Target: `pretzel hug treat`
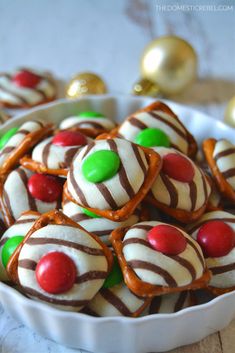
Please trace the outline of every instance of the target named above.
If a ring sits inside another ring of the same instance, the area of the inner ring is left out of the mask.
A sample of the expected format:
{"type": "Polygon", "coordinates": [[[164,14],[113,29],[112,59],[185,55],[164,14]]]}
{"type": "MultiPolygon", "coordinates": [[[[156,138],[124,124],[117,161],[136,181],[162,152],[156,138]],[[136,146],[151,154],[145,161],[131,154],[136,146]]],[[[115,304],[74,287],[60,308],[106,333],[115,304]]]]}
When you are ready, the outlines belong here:
{"type": "Polygon", "coordinates": [[[79,131],[83,133],[88,136],[93,137],[93,138],[101,134],[109,131],[115,128],[115,123],[111,120],[106,117],[101,113],[93,111],[84,111],[82,112],[81,112],[76,115],[65,118],[60,124],[59,127],[62,130],[70,130],[79,131]]]}
{"type": "Polygon", "coordinates": [[[178,118],[168,106],[162,102],[156,101],[148,106],[130,115],[120,126],[117,131],[118,136],[147,147],[151,147],[162,146],[175,148],[185,154],[192,157],[197,153],[197,145],[195,140],[193,137],[180,121],[178,118]]]}
{"type": "Polygon", "coordinates": [[[110,270],[112,265],[112,253],[97,237],[86,231],[59,211],[52,211],[43,215],[38,219],[17,248],[9,260],[7,267],[8,274],[13,281],[19,284],[23,293],[30,297],[50,304],[64,310],[70,310],[77,311],[81,310],[98,291],[102,285],[110,270]]]}
{"type": "Polygon", "coordinates": [[[8,172],[17,165],[21,157],[25,155],[30,149],[42,139],[50,134],[53,130],[53,124],[49,123],[44,123],[40,121],[34,120],[36,121],[28,121],[24,123],[19,127],[14,127],[7,131],[0,139],[0,175],[6,174],[8,172]]]}
{"type": "Polygon", "coordinates": [[[208,288],[216,295],[222,294],[235,289],[235,216],[227,212],[221,211],[211,211],[213,212],[206,213],[196,222],[186,227],[188,232],[200,245],[204,253],[206,264],[212,274],[212,277],[209,283],[208,288]]]}
{"type": "Polygon", "coordinates": [[[20,244],[27,233],[30,230],[34,223],[39,217],[40,213],[32,211],[27,211],[22,214],[15,222],[13,225],[6,230],[0,239],[0,281],[9,281],[9,278],[7,274],[6,269],[8,262],[16,247],[20,244]]]}
{"type": "Polygon", "coordinates": [[[27,108],[54,100],[56,96],[56,88],[55,83],[49,75],[44,73],[38,72],[28,69],[23,68],[17,70],[11,74],[5,73],[0,73],[0,106],[8,108],[27,108]]]}
{"type": "Polygon", "coordinates": [[[34,147],[31,158],[26,156],[21,159],[20,163],[27,168],[35,172],[44,173],[61,176],[66,176],[70,165],[73,158],[80,148],[88,144],[92,140],[87,137],[81,133],[77,131],[60,131],[55,136],[47,138],[34,147]]]}
{"type": "Polygon", "coordinates": [[[188,235],[177,227],[157,221],[148,221],[139,223],[129,228],[119,228],[111,233],[111,241],[118,258],[121,267],[125,282],[131,291],[137,295],[145,297],[151,297],[164,294],[178,292],[191,289],[197,289],[205,287],[210,278],[210,273],[206,268],[204,259],[199,245],[188,235]]]}
{"type": "Polygon", "coordinates": [[[7,176],[6,180],[0,183],[0,206],[3,217],[6,224],[8,226],[12,225],[17,218],[19,218],[22,212],[29,210],[37,211],[41,213],[44,213],[60,207],[63,188],[63,183],[58,177],[34,173],[22,167],[19,167],[13,171],[7,176]]]}
{"type": "Polygon", "coordinates": [[[200,217],[206,209],[211,191],[210,185],[206,176],[200,168],[196,166],[196,164],[186,156],[172,148],[161,147],[153,148],[162,158],[163,163],[162,168],[151,188],[151,191],[147,199],[154,205],[181,222],[188,223],[200,217]]]}
{"type": "Polygon", "coordinates": [[[218,188],[223,195],[228,199],[234,202],[235,200],[235,147],[232,143],[225,139],[217,140],[211,138],[203,141],[203,149],[209,166],[218,188]]]}
{"type": "Polygon", "coordinates": [[[94,141],[87,146],[81,149],[74,158],[71,164],[67,180],[67,186],[64,191],[68,198],[79,205],[86,208],[94,213],[115,221],[121,221],[126,219],[132,214],[149,190],[154,179],[158,173],[161,167],[161,160],[159,155],[150,149],[143,148],[123,139],[115,138],[116,139],[100,140],[94,141]]]}

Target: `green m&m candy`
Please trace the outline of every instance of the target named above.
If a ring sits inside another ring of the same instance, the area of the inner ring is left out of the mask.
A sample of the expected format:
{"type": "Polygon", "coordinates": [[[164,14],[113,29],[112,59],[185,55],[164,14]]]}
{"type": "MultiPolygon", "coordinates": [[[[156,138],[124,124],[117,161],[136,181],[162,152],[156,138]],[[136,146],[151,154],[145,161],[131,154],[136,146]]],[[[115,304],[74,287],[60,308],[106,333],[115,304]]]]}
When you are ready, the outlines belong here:
{"type": "Polygon", "coordinates": [[[84,111],[78,114],[79,119],[80,118],[104,118],[104,115],[102,113],[93,111],[84,111]]]}
{"type": "Polygon", "coordinates": [[[122,272],[119,265],[118,261],[116,257],[114,257],[114,261],[113,265],[112,270],[109,274],[105,281],[103,285],[103,288],[110,288],[122,282],[123,281],[123,277],[122,272]]]}
{"type": "Polygon", "coordinates": [[[18,127],[14,127],[12,128],[5,133],[0,139],[0,149],[2,149],[10,139],[11,137],[15,135],[19,128],[18,127]]]}
{"type": "Polygon", "coordinates": [[[24,236],[17,235],[12,237],[7,240],[2,249],[2,262],[5,268],[6,268],[10,258],[13,253],[19,244],[23,241],[24,237],[24,236]]]}
{"type": "Polygon", "coordinates": [[[118,155],[114,152],[110,150],[99,150],[89,155],[85,160],[82,165],[82,172],[86,180],[93,183],[99,183],[109,179],[113,177],[117,173],[120,166],[120,159],[118,155]]]}
{"type": "Polygon", "coordinates": [[[82,207],[80,207],[82,212],[88,216],[92,218],[101,218],[101,216],[97,215],[93,212],[82,207]]]}
{"type": "Polygon", "coordinates": [[[135,142],[140,145],[146,147],[157,147],[155,146],[169,147],[170,145],[170,141],[168,137],[161,129],[153,128],[146,128],[138,133],[135,139],[135,142]]]}

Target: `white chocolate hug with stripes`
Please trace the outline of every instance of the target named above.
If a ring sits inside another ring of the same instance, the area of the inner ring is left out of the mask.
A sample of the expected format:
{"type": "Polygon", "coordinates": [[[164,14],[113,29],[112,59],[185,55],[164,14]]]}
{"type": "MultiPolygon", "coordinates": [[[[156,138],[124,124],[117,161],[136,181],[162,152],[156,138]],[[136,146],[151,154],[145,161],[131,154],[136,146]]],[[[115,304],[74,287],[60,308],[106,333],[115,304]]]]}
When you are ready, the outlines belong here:
{"type": "Polygon", "coordinates": [[[182,156],[188,160],[191,164],[195,172],[193,180],[189,183],[179,181],[169,177],[161,171],[157,177],[151,189],[152,193],[156,200],[167,206],[171,208],[179,209],[192,212],[197,210],[201,208],[207,201],[211,192],[211,188],[203,171],[190,159],[186,156],[172,148],[159,147],[155,147],[154,150],[162,157],[170,153],[174,153],[182,156]]]}
{"type": "MultiPolygon", "coordinates": [[[[219,288],[227,288],[235,286],[235,247],[225,256],[217,257],[213,258],[209,257],[204,260],[206,260],[206,264],[209,269],[212,273],[212,277],[208,285],[219,288]]],[[[227,224],[235,231],[235,215],[229,213],[224,211],[211,211],[213,212],[206,213],[196,222],[186,227],[188,233],[195,239],[197,239],[197,235],[202,225],[206,224],[208,221],[217,220],[223,221],[227,224]]]]}
{"type": "Polygon", "coordinates": [[[103,242],[107,245],[111,245],[109,238],[110,233],[115,229],[119,227],[124,227],[133,225],[139,221],[140,214],[140,210],[138,207],[135,211],[128,219],[122,222],[114,222],[108,219],[102,217],[94,218],[90,217],[83,212],[81,207],[74,203],[70,201],[65,201],[67,202],[63,202],[63,213],[69,217],[80,225],[86,230],[100,237],[103,242]]]}
{"type": "Polygon", "coordinates": [[[228,183],[232,188],[235,192],[235,145],[234,145],[230,142],[224,139],[223,139],[216,141],[215,147],[213,153],[213,157],[220,172],[224,177],[228,183]]]}
{"type": "Polygon", "coordinates": [[[4,184],[3,191],[3,199],[6,204],[9,211],[13,218],[15,219],[19,218],[22,212],[29,210],[37,211],[41,213],[44,213],[54,209],[60,207],[60,201],[50,202],[45,202],[34,198],[29,191],[27,186],[28,180],[33,174],[32,172],[22,167],[19,167],[10,173],[7,178],[4,184]]]}
{"type": "MultiPolygon", "coordinates": [[[[82,146],[62,146],[56,145],[52,143],[53,137],[49,137],[41,142],[36,146],[34,148],[32,154],[32,159],[37,162],[41,163],[50,169],[55,169],[68,168],[70,165],[73,158],[76,153],[82,146]]],[[[89,138],[87,141],[91,141],[89,138]]]]}
{"type": "Polygon", "coordinates": [[[68,117],[61,122],[59,126],[61,130],[72,128],[93,129],[100,129],[104,130],[109,131],[115,128],[115,123],[109,119],[105,117],[88,117],[90,118],[83,117],[79,117],[79,115],[77,116],[72,116],[68,117]]]}
{"type": "Polygon", "coordinates": [[[27,135],[31,133],[39,130],[43,128],[44,125],[45,124],[39,121],[29,121],[24,123],[23,123],[18,130],[8,141],[5,145],[0,152],[0,167],[2,166],[4,162],[14,150],[16,148],[17,148],[27,135]]]}
{"type": "Polygon", "coordinates": [[[140,312],[146,301],[146,298],[142,298],[138,297],[131,292],[125,284],[124,282],[121,283],[110,288],[102,288],[96,295],[89,303],[87,307],[89,314],[96,316],[104,317],[113,316],[128,316],[130,317],[136,314],[139,310],[140,312]]]}
{"type": "Polygon", "coordinates": [[[157,111],[140,112],[132,115],[123,122],[118,131],[118,135],[135,143],[135,139],[139,132],[147,128],[154,128],[161,129],[169,137],[171,146],[172,147],[186,154],[188,153],[189,144],[187,131],[181,122],[167,113],[160,110],[155,110],[157,111]]]}
{"type": "Polygon", "coordinates": [[[69,192],[76,202],[84,206],[102,210],[105,209],[118,209],[132,199],[137,194],[143,183],[148,169],[148,164],[144,152],[136,145],[128,141],[117,138],[104,140],[98,140],[94,141],[87,146],[81,149],[72,161],[67,180],[69,192]],[[120,159],[120,167],[116,175],[109,179],[101,183],[92,183],[86,180],[82,172],[82,165],[88,156],[99,150],[111,150],[117,153],[120,159]]]}
{"type": "Polygon", "coordinates": [[[31,297],[57,307],[63,310],[74,311],[78,311],[90,301],[99,290],[107,276],[108,264],[101,245],[84,230],[66,225],[50,224],[35,231],[27,240],[20,251],[18,265],[18,274],[19,282],[25,294],[31,297]],[[48,253],[53,251],[62,252],[71,258],[75,265],[77,270],[77,275],[75,283],[71,289],[61,294],[51,294],[44,291],[39,285],[36,279],[35,272],[37,264],[42,257],[48,253]]]}
{"type": "Polygon", "coordinates": [[[12,81],[12,77],[19,71],[15,71],[12,75],[8,74],[0,74],[0,100],[10,105],[15,105],[19,106],[24,105],[35,105],[51,99],[55,96],[55,86],[50,79],[41,73],[35,72],[34,73],[41,75],[41,79],[37,85],[33,88],[18,86],[12,81]]]}
{"type": "Polygon", "coordinates": [[[185,238],[187,242],[185,250],[178,255],[173,256],[167,255],[155,250],[148,241],[147,236],[148,232],[154,227],[165,223],[154,221],[150,221],[148,222],[141,222],[131,227],[126,233],[123,239],[123,254],[127,263],[134,271],[139,278],[143,281],[154,285],[165,286],[173,288],[190,285],[194,281],[202,276],[205,269],[205,263],[201,249],[197,242],[183,231],[177,228],[185,238]]]}
{"type": "Polygon", "coordinates": [[[5,269],[2,262],[2,249],[7,240],[15,236],[25,236],[27,233],[31,228],[36,220],[39,218],[40,214],[36,215],[37,214],[30,214],[30,212],[27,214],[25,214],[19,217],[14,224],[5,231],[1,239],[0,240],[0,281],[5,281],[9,280],[9,278],[5,269]]]}

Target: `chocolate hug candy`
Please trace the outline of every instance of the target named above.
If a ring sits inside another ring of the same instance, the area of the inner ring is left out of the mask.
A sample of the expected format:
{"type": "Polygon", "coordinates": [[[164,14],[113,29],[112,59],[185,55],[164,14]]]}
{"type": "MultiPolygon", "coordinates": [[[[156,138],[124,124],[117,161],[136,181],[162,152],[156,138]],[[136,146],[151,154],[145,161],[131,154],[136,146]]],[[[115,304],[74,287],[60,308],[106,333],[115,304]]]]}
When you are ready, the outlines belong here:
{"type": "Polygon", "coordinates": [[[125,316],[134,317],[139,316],[149,303],[150,300],[146,298],[141,298],[133,294],[128,288],[124,282],[121,270],[115,256],[113,267],[110,273],[106,279],[101,289],[89,303],[87,307],[84,310],[85,313],[95,316],[125,316]]]}
{"type": "Polygon", "coordinates": [[[41,216],[34,224],[12,256],[8,264],[7,269],[10,278],[16,283],[20,285],[21,289],[25,295],[61,309],[71,311],[78,311],[90,301],[102,286],[112,265],[112,253],[97,237],[86,231],[59,211],[52,211],[41,216]]]}
{"type": "Polygon", "coordinates": [[[218,140],[210,138],[203,142],[203,150],[212,174],[215,181],[219,190],[225,198],[233,202],[235,201],[235,147],[230,141],[223,139],[218,140]]]}
{"type": "Polygon", "coordinates": [[[88,144],[92,140],[78,131],[62,131],[60,132],[56,133],[54,137],[50,137],[42,141],[37,145],[33,149],[31,157],[26,156],[21,159],[20,163],[25,167],[35,172],[61,176],[66,176],[70,165],[73,158],[80,148],[88,144]]]}
{"type": "Polygon", "coordinates": [[[208,203],[211,190],[209,180],[202,170],[191,160],[180,152],[171,148],[157,147],[153,149],[162,157],[162,168],[160,172],[152,186],[149,194],[147,200],[158,208],[181,222],[189,223],[198,218],[204,213],[208,203]]]}
{"type": "Polygon", "coordinates": [[[56,95],[56,87],[54,82],[50,76],[44,73],[38,72],[28,69],[23,68],[17,70],[11,74],[4,73],[0,74],[0,104],[5,107],[10,108],[26,108],[51,101],[55,99],[56,95]]]}
{"type": "Polygon", "coordinates": [[[40,217],[40,213],[32,211],[27,211],[22,214],[15,222],[14,224],[5,231],[0,239],[0,281],[10,281],[6,271],[6,268],[11,256],[17,247],[22,241],[27,233],[33,225],[35,221],[40,217]]]}
{"type": "Polygon", "coordinates": [[[4,219],[4,221],[8,227],[12,225],[16,219],[20,217],[21,213],[27,210],[39,211],[37,212],[44,213],[50,210],[60,207],[63,188],[63,184],[60,178],[52,176],[34,173],[22,167],[19,167],[11,172],[7,177],[5,181],[2,182],[1,187],[0,203],[1,209],[4,219]]]}
{"type": "Polygon", "coordinates": [[[161,167],[161,160],[158,154],[151,150],[136,145],[128,141],[117,138],[105,140],[97,140],[82,148],[72,161],[67,180],[67,186],[64,190],[66,195],[70,200],[87,209],[97,214],[114,221],[121,221],[127,219],[135,210],[150,188],[161,167]]]}
{"type": "Polygon", "coordinates": [[[235,289],[235,216],[227,212],[218,210],[206,213],[196,222],[187,226],[187,231],[200,245],[204,253],[207,266],[212,273],[212,277],[208,287],[216,296],[235,289]]]}
{"type": "Polygon", "coordinates": [[[111,233],[111,241],[120,263],[125,281],[130,290],[137,295],[145,297],[150,297],[192,289],[196,289],[206,287],[211,275],[206,268],[204,259],[199,244],[182,230],[171,225],[155,221],[138,223],[128,228],[119,228],[111,233]]]}
{"type": "Polygon", "coordinates": [[[34,121],[29,121],[24,123],[19,127],[14,127],[10,129],[3,134],[0,139],[0,174],[3,175],[7,173],[17,165],[21,157],[25,155],[30,149],[42,139],[52,132],[53,128],[53,125],[49,123],[44,123],[36,120],[34,121]]]}
{"type": "Polygon", "coordinates": [[[76,115],[65,118],[60,124],[59,129],[64,130],[71,129],[75,131],[77,130],[83,132],[88,136],[95,137],[100,134],[106,132],[107,132],[115,128],[115,123],[111,120],[104,116],[104,114],[98,112],[92,111],[84,111],[82,112],[81,112],[76,115]]]}
{"type": "Polygon", "coordinates": [[[195,140],[179,119],[167,105],[159,101],[157,101],[142,109],[141,109],[127,117],[117,130],[117,136],[121,137],[148,147],[154,147],[159,146],[168,147],[172,147],[189,156],[194,156],[197,151],[197,145],[195,140]]]}

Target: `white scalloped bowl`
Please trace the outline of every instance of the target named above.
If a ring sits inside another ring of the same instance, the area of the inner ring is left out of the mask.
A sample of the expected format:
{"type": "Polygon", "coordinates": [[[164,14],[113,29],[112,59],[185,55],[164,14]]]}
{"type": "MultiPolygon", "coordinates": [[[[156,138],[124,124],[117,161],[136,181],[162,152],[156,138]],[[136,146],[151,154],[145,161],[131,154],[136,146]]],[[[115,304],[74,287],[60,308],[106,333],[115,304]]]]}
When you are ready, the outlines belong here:
{"type": "MultiPolygon", "coordinates": [[[[103,318],[98,318],[78,313],[65,312],[52,308],[46,304],[29,299],[5,284],[0,283],[0,300],[4,308],[16,319],[38,333],[61,344],[94,352],[111,353],[117,352],[126,353],[161,352],[198,341],[211,334],[224,328],[235,316],[235,292],[223,295],[207,303],[185,309],[177,313],[171,314],[159,314],[138,318],[113,317],[103,318]]],[[[0,135],[8,129],[29,119],[41,119],[58,123],[65,117],[83,110],[93,110],[102,112],[109,117],[119,122],[125,117],[139,108],[144,107],[153,100],[145,97],[119,96],[110,96],[106,95],[88,97],[72,101],[62,100],[33,109],[20,115],[12,121],[8,121],[0,130],[0,135]]],[[[224,137],[234,141],[235,130],[218,121],[204,114],[172,102],[166,102],[177,113],[183,122],[196,138],[199,144],[206,137],[213,137],[217,138],[224,137]]]]}

